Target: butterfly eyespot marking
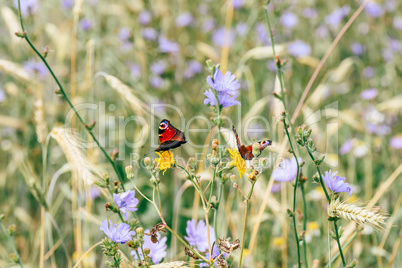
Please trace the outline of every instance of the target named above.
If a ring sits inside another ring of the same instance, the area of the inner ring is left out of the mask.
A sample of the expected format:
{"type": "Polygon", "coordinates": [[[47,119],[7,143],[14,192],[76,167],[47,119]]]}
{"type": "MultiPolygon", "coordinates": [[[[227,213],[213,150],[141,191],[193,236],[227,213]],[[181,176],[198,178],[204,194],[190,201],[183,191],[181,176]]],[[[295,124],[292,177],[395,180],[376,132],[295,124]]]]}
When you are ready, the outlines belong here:
{"type": "Polygon", "coordinates": [[[163,130],[167,128],[169,124],[167,123],[169,122],[163,121],[162,121],[159,126],[159,129],[163,130]]]}

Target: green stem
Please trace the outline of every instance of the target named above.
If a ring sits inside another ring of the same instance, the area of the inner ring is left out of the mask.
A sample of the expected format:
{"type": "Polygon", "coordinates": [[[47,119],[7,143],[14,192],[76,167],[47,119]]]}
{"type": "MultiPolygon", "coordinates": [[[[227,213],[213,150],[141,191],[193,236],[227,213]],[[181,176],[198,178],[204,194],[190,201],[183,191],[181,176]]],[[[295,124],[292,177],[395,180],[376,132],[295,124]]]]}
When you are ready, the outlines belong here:
{"type": "Polygon", "coordinates": [[[213,220],[214,228],[216,236],[216,238],[220,236],[218,236],[217,224],[217,220],[218,212],[222,195],[223,191],[223,184],[222,181],[219,185],[218,192],[218,197],[215,211],[214,212],[214,216],[213,220]]]}
{"type": "MultiPolygon", "coordinates": [[[[346,242],[345,241],[344,248],[348,247],[351,242],[356,238],[358,232],[356,231],[355,231],[352,237],[346,242]]],[[[326,268],[331,266],[332,264],[332,262],[337,261],[335,260],[339,257],[340,253],[341,252],[337,252],[325,267],[326,268]]]]}
{"type": "MultiPolygon", "coordinates": [[[[303,229],[306,233],[307,227],[307,205],[305,196],[304,185],[305,182],[301,182],[300,184],[302,193],[303,203],[304,214],[303,221],[303,229]]],[[[308,267],[307,252],[307,245],[304,239],[303,246],[303,251],[304,255],[305,267],[308,267]]]]}
{"type": "MultiPolygon", "coordinates": [[[[331,201],[331,200],[329,196],[323,181],[321,172],[318,166],[316,164],[316,168],[319,175],[320,183],[325,194],[327,200],[330,205],[331,201]]],[[[313,156],[311,151],[308,146],[305,146],[306,149],[310,157],[315,164],[315,160],[314,156],[313,156]]]]}
{"type": "MultiPolygon", "coordinates": [[[[334,222],[334,226],[336,234],[336,239],[338,246],[339,252],[342,258],[343,266],[346,266],[346,263],[343,255],[342,248],[339,237],[337,225],[335,220],[334,222]]],[[[328,194],[325,186],[323,182],[322,175],[318,165],[316,163],[316,168],[319,175],[320,183],[324,192],[326,197],[329,204],[331,203],[331,200],[328,194]]],[[[311,151],[307,145],[305,147],[310,157],[315,164],[315,159],[311,151]]]]}
{"type": "Polygon", "coordinates": [[[214,171],[211,184],[210,189],[210,193],[208,201],[208,206],[207,206],[209,209],[211,201],[213,193],[214,182],[215,182],[216,177],[217,165],[214,166],[214,171]]]}
{"type": "Polygon", "coordinates": [[[243,230],[242,237],[241,253],[240,255],[239,266],[237,267],[241,268],[243,256],[245,242],[246,224],[247,226],[248,212],[250,199],[253,192],[254,186],[255,185],[253,182],[250,190],[245,201],[246,203],[246,208],[245,213],[243,230]]]}
{"type": "Polygon", "coordinates": [[[339,252],[341,256],[342,261],[344,268],[346,265],[346,264],[342,249],[342,245],[341,247],[339,236],[337,224],[335,219],[334,222],[333,220],[336,236],[336,238],[338,246],[339,252]]]}
{"type": "Polygon", "coordinates": [[[14,253],[18,259],[18,262],[21,268],[24,268],[17,250],[9,234],[8,233],[8,232],[1,221],[0,220],[0,225],[2,230],[5,234],[8,241],[11,246],[14,253]]]}
{"type": "Polygon", "coordinates": [[[20,0],[18,0],[18,9],[20,20],[21,26],[23,33],[23,37],[34,51],[40,58],[46,66],[59,88],[61,93],[71,108],[72,109],[82,125],[84,127],[100,149],[106,158],[110,163],[112,166],[122,185],[123,190],[124,190],[123,179],[117,169],[117,167],[115,163],[111,158],[109,155],[101,145],[90,129],[85,126],[85,123],[83,119],[76,109],[67,95],[63,87],[56,76],[44,57],[42,55],[31,42],[28,36],[25,32],[22,18],[20,4],[20,0]]]}

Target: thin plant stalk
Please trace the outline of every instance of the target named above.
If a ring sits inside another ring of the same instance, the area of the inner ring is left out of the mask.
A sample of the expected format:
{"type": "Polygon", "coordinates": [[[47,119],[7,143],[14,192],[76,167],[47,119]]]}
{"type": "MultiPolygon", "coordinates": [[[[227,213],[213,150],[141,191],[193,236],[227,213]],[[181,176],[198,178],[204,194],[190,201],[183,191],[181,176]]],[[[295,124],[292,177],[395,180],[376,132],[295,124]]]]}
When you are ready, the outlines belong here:
{"type": "Polygon", "coordinates": [[[250,190],[247,196],[245,201],[246,205],[245,211],[244,222],[242,237],[241,253],[240,254],[239,266],[237,267],[241,268],[243,256],[245,241],[245,236],[247,223],[248,217],[248,212],[251,195],[252,195],[255,183],[253,182],[250,190]]]}
{"type": "Polygon", "coordinates": [[[0,226],[11,246],[14,253],[18,259],[18,263],[21,268],[25,268],[24,267],[21,261],[20,257],[16,248],[13,241],[12,240],[9,234],[8,233],[8,232],[1,221],[0,222],[0,226]]]}
{"type": "MultiPolygon", "coordinates": [[[[340,242],[336,220],[333,221],[336,234],[336,239],[338,246],[339,252],[341,256],[343,265],[344,267],[346,266],[346,262],[343,254],[342,247],[340,242]]],[[[327,199],[329,205],[331,202],[331,200],[328,194],[325,186],[323,182],[322,175],[318,164],[316,164],[316,168],[319,175],[320,183],[327,199]]],[[[312,154],[312,153],[308,146],[305,146],[306,149],[310,157],[315,164],[315,161],[316,160],[312,154]]]]}
{"type": "MultiPolygon", "coordinates": [[[[299,179],[300,171],[300,167],[299,162],[292,143],[291,137],[289,133],[287,124],[285,123],[287,118],[293,133],[295,133],[293,124],[290,119],[287,107],[282,76],[281,64],[278,58],[276,64],[278,79],[280,84],[281,94],[281,100],[283,104],[285,112],[283,120],[284,126],[286,133],[291,149],[293,155],[296,161],[297,167],[297,171],[293,195],[293,205],[292,216],[294,228],[295,237],[297,249],[298,263],[299,268],[301,264],[299,239],[297,231],[297,227],[295,213],[296,208],[297,188],[299,179]]],[[[267,8],[264,9],[269,32],[274,57],[276,57],[275,44],[273,37],[272,30],[270,22],[267,8]]],[[[299,153],[297,145],[296,147],[297,152],[299,153]]],[[[304,194],[304,192],[301,193],[304,194]]]]}
{"type": "Polygon", "coordinates": [[[100,144],[100,143],[93,133],[91,129],[87,127],[85,122],[74,106],[69,98],[66,93],[63,87],[51,68],[45,58],[36,48],[30,40],[26,32],[25,31],[22,18],[20,0],[18,0],[18,13],[21,25],[22,33],[20,34],[21,38],[25,39],[29,45],[46,66],[59,88],[60,93],[61,93],[79,120],[83,127],[84,127],[100,149],[108,161],[112,166],[118,178],[122,183],[122,187],[124,191],[123,179],[118,171],[115,163],[106,151],[100,144]]]}
{"type": "MultiPolygon", "coordinates": [[[[303,202],[303,212],[304,216],[303,219],[303,230],[305,230],[306,232],[307,226],[307,205],[305,196],[304,183],[306,182],[302,181],[301,181],[300,185],[302,194],[303,202]]],[[[307,252],[307,245],[305,239],[303,242],[303,250],[305,265],[305,267],[308,267],[307,252]]]]}

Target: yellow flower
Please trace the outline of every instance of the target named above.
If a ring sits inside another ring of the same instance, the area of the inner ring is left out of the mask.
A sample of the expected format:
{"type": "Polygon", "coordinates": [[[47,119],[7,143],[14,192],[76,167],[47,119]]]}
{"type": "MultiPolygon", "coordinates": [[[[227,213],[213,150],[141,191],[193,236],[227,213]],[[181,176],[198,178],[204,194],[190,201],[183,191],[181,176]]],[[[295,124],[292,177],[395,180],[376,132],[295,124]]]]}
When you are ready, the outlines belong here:
{"type": "Polygon", "coordinates": [[[282,248],[284,244],[283,242],[283,238],[281,237],[274,237],[273,242],[273,244],[274,248],[279,249],[281,249],[282,248]]]}
{"type": "Polygon", "coordinates": [[[163,176],[167,169],[173,167],[171,166],[176,164],[173,153],[169,150],[167,151],[162,151],[162,153],[156,152],[159,156],[160,157],[154,160],[158,163],[158,165],[159,169],[163,171],[163,176]]]}
{"type": "Polygon", "coordinates": [[[230,165],[232,166],[236,166],[237,169],[239,173],[240,177],[244,175],[246,171],[246,163],[244,159],[242,158],[240,153],[235,149],[231,150],[232,149],[228,149],[229,152],[231,157],[233,160],[230,165]]]}

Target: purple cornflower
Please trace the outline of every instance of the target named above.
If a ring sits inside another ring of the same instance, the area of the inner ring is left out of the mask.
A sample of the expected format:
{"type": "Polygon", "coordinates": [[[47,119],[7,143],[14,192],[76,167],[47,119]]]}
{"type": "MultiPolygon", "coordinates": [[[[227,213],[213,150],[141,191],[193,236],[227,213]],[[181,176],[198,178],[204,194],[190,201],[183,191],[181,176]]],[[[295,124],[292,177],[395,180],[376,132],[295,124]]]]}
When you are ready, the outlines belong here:
{"type": "MultiPolygon", "coordinates": [[[[196,225],[196,221],[197,220],[194,219],[187,221],[186,234],[185,238],[188,242],[190,246],[196,246],[199,251],[203,252],[209,249],[208,241],[207,231],[208,232],[205,222],[201,219],[196,225]]],[[[210,233],[210,237],[215,238],[215,234],[214,230],[210,225],[209,227],[210,233]]]]}
{"type": "Polygon", "coordinates": [[[162,53],[174,53],[178,52],[180,48],[178,44],[169,40],[165,37],[164,36],[160,36],[159,39],[159,48],[162,53]]]}
{"type": "Polygon", "coordinates": [[[127,190],[129,191],[123,192],[125,193],[117,194],[113,193],[113,197],[116,204],[123,213],[124,219],[127,220],[128,216],[128,211],[129,211],[133,212],[138,210],[137,206],[139,202],[139,200],[135,198],[135,191],[127,190]]]}
{"type": "Polygon", "coordinates": [[[248,27],[246,23],[241,22],[236,25],[236,31],[238,35],[242,37],[246,35],[248,32],[248,27]]]}
{"type": "Polygon", "coordinates": [[[162,88],[164,80],[163,82],[163,80],[160,76],[154,75],[152,76],[150,76],[149,81],[150,85],[154,88],[158,89],[162,88]]]}
{"type": "Polygon", "coordinates": [[[158,60],[154,62],[153,62],[150,67],[151,72],[155,74],[161,75],[162,74],[166,71],[166,69],[168,66],[167,62],[164,60],[158,60]]]}
{"type": "MultiPolygon", "coordinates": [[[[39,7],[39,5],[38,0],[21,0],[20,2],[21,8],[21,12],[22,16],[26,17],[27,15],[34,14],[38,11],[39,7]]],[[[18,0],[13,0],[14,7],[18,10],[18,0]]]]}
{"type": "Polygon", "coordinates": [[[394,16],[393,22],[393,26],[396,30],[401,31],[402,31],[402,17],[400,17],[396,16],[395,18],[394,16]]]}
{"type": "Polygon", "coordinates": [[[377,96],[378,92],[379,91],[375,88],[369,88],[371,89],[367,89],[363,91],[362,91],[360,95],[362,99],[368,100],[372,100],[373,99],[377,96]]]}
{"type": "Polygon", "coordinates": [[[274,183],[271,189],[271,192],[274,193],[279,192],[282,188],[282,183],[274,183]]]}
{"type": "Polygon", "coordinates": [[[83,18],[82,20],[81,18],[80,24],[81,28],[85,31],[88,31],[92,29],[92,23],[89,19],[85,18],[83,18]]]}
{"type": "Polygon", "coordinates": [[[393,52],[397,52],[402,51],[402,44],[399,40],[393,39],[389,39],[389,42],[388,43],[390,48],[393,52]]]}
{"type": "MultiPolygon", "coordinates": [[[[214,259],[218,257],[220,254],[220,250],[219,252],[218,246],[216,241],[215,240],[212,244],[213,246],[211,250],[212,250],[212,256],[214,259]]],[[[199,267],[208,267],[210,266],[206,263],[201,263],[200,262],[199,267]]],[[[205,255],[206,259],[210,259],[210,257],[209,250],[208,250],[205,255]]],[[[229,254],[227,253],[223,253],[223,256],[226,258],[229,254]]],[[[214,264],[214,266],[217,266],[218,259],[214,264]]],[[[214,240],[216,239],[214,238],[213,238],[214,240]]]]}
{"type": "Polygon", "coordinates": [[[188,67],[184,70],[183,75],[183,76],[185,79],[189,79],[193,77],[197,74],[202,72],[203,68],[203,67],[199,62],[195,60],[192,60],[188,62],[188,67]]]}
{"type": "Polygon", "coordinates": [[[235,95],[240,87],[240,85],[237,80],[235,76],[230,73],[232,72],[227,71],[224,76],[221,71],[221,70],[217,69],[212,80],[211,76],[208,76],[206,80],[211,87],[217,91],[227,93],[231,95],[235,95]]]}
{"type": "Polygon", "coordinates": [[[346,5],[342,7],[335,10],[330,14],[325,17],[325,21],[332,29],[336,30],[343,19],[350,11],[350,7],[346,5]]]}
{"type": "Polygon", "coordinates": [[[350,47],[353,54],[358,55],[362,55],[365,51],[366,49],[364,45],[360,43],[356,42],[353,42],[350,47]]]}
{"type": "Polygon", "coordinates": [[[260,22],[261,23],[257,23],[255,27],[255,30],[257,34],[257,36],[260,42],[264,45],[270,45],[271,43],[269,35],[267,30],[265,24],[260,22]]]}
{"type": "Polygon", "coordinates": [[[74,4],[74,0],[62,0],[62,4],[63,8],[67,9],[71,9],[72,8],[74,4]]]}
{"type": "Polygon", "coordinates": [[[349,198],[354,190],[349,186],[349,184],[343,181],[347,179],[344,177],[340,177],[335,175],[339,172],[332,172],[332,170],[330,170],[325,172],[325,175],[321,175],[324,181],[328,188],[336,193],[345,192],[349,193],[349,198]]]}
{"type": "Polygon", "coordinates": [[[243,7],[244,3],[243,0],[232,0],[232,4],[235,10],[236,9],[241,9],[239,8],[243,7]]]}
{"type": "Polygon", "coordinates": [[[370,66],[368,66],[364,68],[362,72],[363,76],[366,78],[370,78],[374,77],[375,73],[376,72],[374,67],[370,66]]]}
{"type": "Polygon", "coordinates": [[[365,11],[369,17],[377,18],[383,15],[384,12],[382,6],[380,4],[370,1],[365,7],[365,11]]]}
{"type": "Polygon", "coordinates": [[[344,155],[351,151],[353,148],[353,139],[349,139],[345,141],[341,147],[339,152],[340,152],[341,155],[344,155]]]}
{"type": "MultiPolygon", "coordinates": [[[[218,69],[217,69],[214,75],[214,79],[212,80],[211,76],[208,76],[207,79],[208,84],[215,90],[218,92],[219,105],[221,105],[224,107],[230,107],[236,105],[240,105],[240,102],[236,100],[237,93],[240,86],[235,76],[230,73],[228,70],[224,76],[223,76],[222,72],[218,69]]],[[[204,101],[205,105],[209,104],[212,106],[216,106],[216,98],[214,93],[210,88],[203,94],[207,97],[204,101]]]]}
{"type": "MultiPolygon", "coordinates": [[[[297,163],[295,158],[294,157],[290,159],[284,159],[279,165],[273,172],[272,174],[272,178],[276,181],[285,182],[289,182],[295,179],[297,174],[297,163]]],[[[301,158],[298,158],[298,162],[301,163],[301,158]]]]}
{"type": "Polygon", "coordinates": [[[311,51],[311,48],[309,44],[301,40],[296,40],[290,43],[289,43],[287,47],[289,54],[297,58],[306,56],[310,55],[311,51]]]}
{"type": "MultiPolygon", "coordinates": [[[[167,237],[160,238],[161,235],[158,232],[158,242],[154,244],[151,240],[150,236],[146,235],[144,237],[144,243],[143,247],[146,248],[150,249],[150,253],[148,256],[153,260],[151,261],[155,264],[159,264],[164,257],[165,257],[167,253],[166,251],[167,247],[166,243],[167,239],[167,237]]],[[[133,255],[135,259],[137,259],[137,255],[135,250],[131,251],[131,255],[133,255]]],[[[141,251],[139,250],[138,252],[141,260],[143,260],[143,256],[141,251]]],[[[151,231],[149,230],[145,230],[145,233],[149,233],[151,231]]]]}
{"type": "Polygon", "coordinates": [[[318,27],[315,32],[317,36],[321,38],[322,39],[324,39],[328,37],[329,35],[329,31],[326,25],[322,25],[318,27]]]}
{"type": "Polygon", "coordinates": [[[298,24],[298,17],[294,13],[287,11],[285,11],[282,15],[280,19],[281,23],[284,27],[292,29],[293,28],[298,24]]]}
{"type": "Polygon", "coordinates": [[[24,69],[29,73],[33,75],[37,75],[40,78],[44,78],[47,74],[48,76],[48,72],[47,68],[44,63],[40,62],[36,62],[32,60],[31,60],[24,62],[24,69]]]}
{"type": "Polygon", "coordinates": [[[190,12],[186,12],[181,14],[176,18],[175,23],[177,27],[184,27],[188,26],[192,23],[194,19],[191,13],[190,12]]]}
{"type": "Polygon", "coordinates": [[[7,96],[3,89],[0,88],[0,103],[4,101],[5,99],[6,101],[7,96]]]}
{"type": "Polygon", "coordinates": [[[148,27],[143,29],[142,34],[143,38],[147,40],[156,40],[157,36],[158,38],[158,34],[157,32],[154,28],[148,27]]]}
{"type": "Polygon", "coordinates": [[[142,10],[144,11],[141,11],[138,17],[140,23],[145,26],[149,24],[151,22],[152,16],[150,12],[146,10],[142,10]]]}
{"type": "Polygon", "coordinates": [[[317,10],[314,8],[304,8],[302,13],[303,17],[310,19],[314,19],[317,18],[318,14],[317,10]]]}
{"type": "Polygon", "coordinates": [[[214,32],[212,36],[212,40],[216,46],[221,47],[227,46],[231,47],[231,46],[235,39],[235,35],[232,29],[228,29],[229,32],[226,31],[225,27],[221,27],[214,32]],[[225,39],[228,38],[228,40],[225,39]]]}
{"type": "Polygon", "coordinates": [[[139,65],[135,63],[131,63],[130,65],[129,63],[129,67],[131,76],[132,76],[137,79],[140,78],[141,74],[141,69],[139,65]]]}
{"type": "Polygon", "coordinates": [[[390,146],[395,149],[402,149],[402,135],[398,135],[393,137],[392,137],[390,141],[390,146]]]}
{"type": "Polygon", "coordinates": [[[128,27],[124,27],[120,29],[118,34],[119,38],[123,41],[127,41],[130,37],[131,33],[130,35],[130,29],[128,27]]]}
{"type": "MultiPolygon", "coordinates": [[[[237,95],[230,95],[226,93],[220,92],[218,92],[218,95],[219,105],[223,105],[221,106],[225,108],[231,107],[237,105],[241,105],[241,103],[240,102],[236,100],[237,95]]],[[[212,90],[210,89],[208,89],[204,94],[206,97],[206,99],[204,99],[204,103],[205,105],[210,104],[211,106],[215,106],[216,104],[216,98],[212,90]]]]}
{"type": "Polygon", "coordinates": [[[104,220],[101,224],[100,230],[101,230],[114,242],[123,244],[132,239],[132,236],[136,235],[135,231],[130,231],[130,227],[128,224],[122,223],[116,228],[117,224],[112,224],[114,223],[110,220],[104,220]]]}
{"type": "Polygon", "coordinates": [[[211,18],[208,18],[202,23],[201,28],[202,32],[207,33],[211,31],[215,28],[216,24],[216,23],[215,19],[211,18]]]}

